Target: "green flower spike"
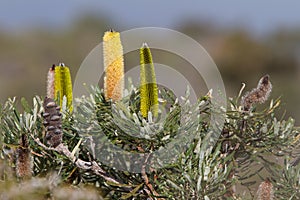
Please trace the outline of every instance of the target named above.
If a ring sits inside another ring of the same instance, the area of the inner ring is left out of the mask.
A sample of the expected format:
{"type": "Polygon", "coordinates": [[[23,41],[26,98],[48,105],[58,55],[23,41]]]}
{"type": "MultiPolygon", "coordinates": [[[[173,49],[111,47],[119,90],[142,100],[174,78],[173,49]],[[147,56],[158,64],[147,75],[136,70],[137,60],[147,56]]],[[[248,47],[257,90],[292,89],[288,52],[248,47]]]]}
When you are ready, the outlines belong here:
{"type": "Polygon", "coordinates": [[[148,117],[148,112],[151,111],[153,116],[157,118],[158,112],[158,89],[156,81],[155,71],[151,53],[150,49],[145,42],[140,49],[140,102],[140,110],[143,117],[146,118],[148,117]]]}
{"type": "Polygon", "coordinates": [[[65,97],[66,99],[66,105],[70,112],[72,112],[73,108],[72,99],[73,101],[72,84],[71,77],[69,68],[62,63],[61,63],[57,66],[55,66],[55,90],[55,99],[60,101],[59,102],[60,106],[62,106],[63,100],[65,97]]]}

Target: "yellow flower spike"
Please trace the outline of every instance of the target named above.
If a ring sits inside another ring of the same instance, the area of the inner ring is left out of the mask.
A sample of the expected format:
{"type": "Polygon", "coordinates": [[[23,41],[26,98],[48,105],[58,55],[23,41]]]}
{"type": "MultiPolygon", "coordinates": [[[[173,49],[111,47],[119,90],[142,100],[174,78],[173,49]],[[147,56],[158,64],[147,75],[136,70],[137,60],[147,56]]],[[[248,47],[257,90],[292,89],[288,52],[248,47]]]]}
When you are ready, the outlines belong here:
{"type": "Polygon", "coordinates": [[[117,101],[121,99],[122,99],[123,95],[124,83],[124,68],[123,53],[123,49],[120,38],[120,33],[112,30],[110,31],[105,32],[103,39],[103,50],[105,74],[104,83],[104,89],[105,99],[108,100],[117,101]]]}
{"type": "Polygon", "coordinates": [[[55,99],[60,101],[59,102],[60,106],[62,106],[64,95],[67,101],[67,107],[72,113],[73,107],[73,102],[72,104],[73,99],[72,86],[71,76],[69,68],[62,63],[59,64],[59,65],[55,67],[55,99]]]}
{"type": "Polygon", "coordinates": [[[140,49],[140,97],[141,101],[140,106],[140,110],[143,117],[146,118],[148,117],[148,112],[151,111],[154,117],[157,117],[158,113],[158,89],[156,81],[155,71],[151,53],[150,49],[145,42],[142,47],[140,49]]]}

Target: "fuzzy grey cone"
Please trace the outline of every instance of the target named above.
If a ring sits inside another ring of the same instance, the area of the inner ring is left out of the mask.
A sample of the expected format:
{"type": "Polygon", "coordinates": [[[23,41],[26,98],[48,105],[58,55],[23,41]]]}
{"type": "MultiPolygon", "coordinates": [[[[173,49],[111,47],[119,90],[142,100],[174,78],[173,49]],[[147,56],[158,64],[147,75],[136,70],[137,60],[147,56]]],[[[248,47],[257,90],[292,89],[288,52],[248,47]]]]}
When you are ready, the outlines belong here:
{"type": "Polygon", "coordinates": [[[27,136],[24,134],[22,134],[19,146],[16,151],[16,173],[17,177],[22,178],[30,178],[32,175],[32,170],[31,153],[29,147],[27,136]]]}
{"type": "Polygon", "coordinates": [[[47,79],[47,97],[52,98],[56,97],[55,96],[55,65],[54,65],[49,69],[47,79]]]}
{"type": "Polygon", "coordinates": [[[260,184],[257,192],[258,198],[256,199],[261,200],[273,200],[274,198],[274,192],[272,183],[267,179],[268,180],[266,180],[260,184]]]}
{"type": "Polygon", "coordinates": [[[43,106],[44,108],[44,113],[42,114],[44,118],[44,125],[46,128],[45,140],[46,140],[48,145],[55,147],[59,145],[62,141],[62,116],[60,112],[60,107],[55,103],[53,99],[46,97],[45,97],[43,106]]]}
{"type": "Polygon", "coordinates": [[[268,98],[269,97],[272,90],[272,84],[271,84],[269,75],[265,75],[260,79],[258,84],[257,87],[248,92],[242,97],[241,104],[244,111],[250,111],[254,104],[261,104],[265,102],[268,98]]]}

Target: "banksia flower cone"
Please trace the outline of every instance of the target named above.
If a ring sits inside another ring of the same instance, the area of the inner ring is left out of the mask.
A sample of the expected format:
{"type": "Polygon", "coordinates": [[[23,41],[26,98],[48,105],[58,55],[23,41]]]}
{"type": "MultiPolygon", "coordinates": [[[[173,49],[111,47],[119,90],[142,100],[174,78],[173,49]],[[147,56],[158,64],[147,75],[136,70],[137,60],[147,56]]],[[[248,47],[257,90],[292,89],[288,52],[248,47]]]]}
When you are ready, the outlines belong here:
{"type": "Polygon", "coordinates": [[[158,88],[157,86],[155,72],[151,54],[150,49],[147,45],[148,44],[144,43],[140,50],[140,97],[141,101],[140,106],[140,110],[143,117],[146,118],[148,117],[148,112],[151,111],[154,117],[157,117],[158,113],[158,88]]]}
{"type": "Polygon", "coordinates": [[[57,106],[53,99],[47,97],[44,99],[44,103],[43,105],[44,109],[44,113],[42,115],[44,118],[44,125],[46,128],[45,140],[46,140],[48,145],[55,147],[59,145],[62,141],[62,130],[61,113],[59,112],[60,108],[61,107],[57,106]]]}
{"type": "Polygon", "coordinates": [[[257,192],[258,198],[256,199],[261,200],[273,200],[274,198],[274,192],[272,183],[268,180],[266,180],[260,184],[257,192]]]}
{"type": "Polygon", "coordinates": [[[16,173],[17,177],[22,178],[30,178],[32,175],[32,170],[31,153],[29,148],[28,139],[27,137],[24,133],[21,137],[19,146],[16,151],[16,173]]]}
{"type": "Polygon", "coordinates": [[[269,75],[265,75],[260,79],[258,84],[256,88],[252,89],[251,91],[246,93],[242,98],[241,104],[243,108],[244,111],[249,111],[252,107],[253,105],[258,103],[260,104],[265,102],[268,98],[272,90],[272,84],[271,84],[269,75]]]}
{"type": "Polygon", "coordinates": [[[123,50],[120,38],[120,33],[112,30],[110,31],[105,32],[103,39],[104,66],[105,70],[104,87],[105,99],[108,100],[117,101],[121,99],[122,99],[123,95],[124,81],[124,71],[123,50]]]}
{"type": "MultiPolygon", "coordinates": [[[[55,98],[57,101],[58,99],[61,107],[64,99],[65,97],[67,102],[67,107],[71,112],[73,109],[73,105],[72,100],[73,102],[72,84],[70,72],[69,68],[62,63],[61,63],[57,66],[55,66],[55,86],[54,84],[55,92],[55,98]]],[[[51,98],[50,96],[47,97],[51,98]]]]}

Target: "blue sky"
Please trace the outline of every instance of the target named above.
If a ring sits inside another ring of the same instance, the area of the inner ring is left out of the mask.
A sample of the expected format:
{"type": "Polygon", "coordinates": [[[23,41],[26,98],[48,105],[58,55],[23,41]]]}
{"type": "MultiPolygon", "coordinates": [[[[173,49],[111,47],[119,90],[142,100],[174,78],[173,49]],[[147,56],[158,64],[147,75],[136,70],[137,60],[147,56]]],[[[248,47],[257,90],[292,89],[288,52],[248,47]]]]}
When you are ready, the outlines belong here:
{"type": "Polygon", "coordinates": [[[41,25],[46,26],[67,26],[79,16],[85,13],[99,14],[99,16],[104,16],[116,23],[127,27],[156,26],[172,28],[184,20],[189,19],[204,21],[208,20],[225,27],[230,26],[242,26],[255,32],[265,32],[280,27],[300,27],[300,1],[294,0],[254,0],[250,1],[232,0],[221,1],[213,0],[208,1],[192,0],[183,1],[171,0],[69,0],[53,0],[49,1],[31,0],[22,1],[18,0],[2,0],[0,4],[0,28],[9,30],[13,30],[41,25]]]}

